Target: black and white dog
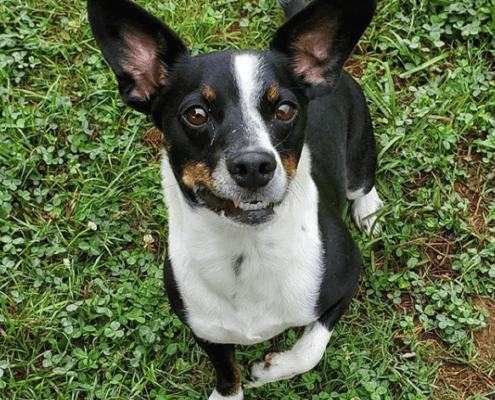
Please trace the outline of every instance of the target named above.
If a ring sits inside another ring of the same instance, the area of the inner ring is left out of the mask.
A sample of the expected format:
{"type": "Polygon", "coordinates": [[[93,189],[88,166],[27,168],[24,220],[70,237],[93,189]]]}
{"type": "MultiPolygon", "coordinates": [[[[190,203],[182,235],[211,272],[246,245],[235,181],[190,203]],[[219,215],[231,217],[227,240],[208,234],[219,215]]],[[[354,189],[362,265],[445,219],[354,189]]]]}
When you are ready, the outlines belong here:
{"type": "Polygon", "coordinates": [[[207,353],[217,372],[217,385],[209,399],[243,399],[241,376],[235,360],[234,345],[257,343],[272,338],[290,327],[305,326],[305,332],[291,350],[267,355],[265,359],[250,366],[251,382],[244,387],[254,387],[303,373],[314,367],[322,357],[333,328],[347,308],[355,292],[362,263],[359,252],[341,217],[345,198],[353,201],[352,209],[355,222],[367,232],[378,232],[375,214],[383,205],[374,187],[376,152],[369,112],[361,88],[342,68],[374,14],[377,0],[315,0],[306,7],[303,0],[279,0],[289,19],[277,32],[268,51],[227,51],[192,57],[184,44],[171,29],[129,0],[88,0],[90,24],[97,42],[118,80],[120,93],[125,103],[138,111],[152,115],[157,126],[166,135],[162,171],[164,192],[169,211],[169,243],[165,274],[166,287],[171,305],[181,320],[191,328],[197,342],[207,353]]]}

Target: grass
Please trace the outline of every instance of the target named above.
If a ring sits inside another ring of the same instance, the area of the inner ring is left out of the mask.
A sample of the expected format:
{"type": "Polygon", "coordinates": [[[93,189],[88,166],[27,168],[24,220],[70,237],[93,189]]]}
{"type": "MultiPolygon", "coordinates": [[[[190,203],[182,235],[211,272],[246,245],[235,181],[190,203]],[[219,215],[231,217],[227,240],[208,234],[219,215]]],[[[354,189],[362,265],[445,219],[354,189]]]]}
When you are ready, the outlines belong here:
{"type": "MultiPolygon", "coordinates": [[[[150,120],[123,106],[116,91],[116,82],[93,40],[86,17],[84,1],[24,1],[22,9],[12,0],[0,0],[0,172],[0,395],[1,399],[205,399],[212,391],[213,375],[209,362],[171,311],[164,293],[161,268],[166,254],[167,212],[163,204],[159,176],[159,152],[150,120]]],[[[495,7],[490,0],[381,1],[375,19],[347,66],[359,80],[371,107],[380,154],[377,188],[387,204],[381,218],[383,233],[375,239],[367,238],[354,227],[348,214],[345,218],[362,251],[365,265],[359,294],[337,328],[323,360],[314,370],[293,379],[246,392],[246,398],[374,400],[469,399],[495,399],[495,343],[486,329],[494,329],[495,253],[495,64],[495,7]]],[[[162,2],[143,0],[139,2],[171,25],[197,54],[221,49],[267,48],[273,32],[284,19],[274,0],[244,2],[219,0],[162,2]]],[[[298,331],[290,331],[275,340],[251,347],[241,347],[238,356],[241,363],[257,360],[273,347],[288,348],[296,341],[298,331]]]]}

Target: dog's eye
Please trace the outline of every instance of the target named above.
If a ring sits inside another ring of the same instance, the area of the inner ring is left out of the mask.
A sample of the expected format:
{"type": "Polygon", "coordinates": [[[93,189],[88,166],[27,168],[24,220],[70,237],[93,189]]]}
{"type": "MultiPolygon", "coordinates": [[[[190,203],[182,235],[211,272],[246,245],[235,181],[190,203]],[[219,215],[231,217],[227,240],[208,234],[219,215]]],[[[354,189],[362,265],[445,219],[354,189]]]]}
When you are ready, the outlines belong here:
{"type": "Polygon", "coordinates": [[[290,121],[294,116],[296,112],[295,108],[293,107],[288,103],[283,103],[278,106],[278,107],[275,114],[276,118],[280,121],[285,122],[290,121]]]}
{"type": "Polygon", "coordinates": [[[204,124],[208,122],[208,115],[206,111],[201,107],[197,106],[193,106],[195,107],[191,107],[185,114],[185,117],[187,121],[191,124],[195,126],[199,126],[204,124]]]}

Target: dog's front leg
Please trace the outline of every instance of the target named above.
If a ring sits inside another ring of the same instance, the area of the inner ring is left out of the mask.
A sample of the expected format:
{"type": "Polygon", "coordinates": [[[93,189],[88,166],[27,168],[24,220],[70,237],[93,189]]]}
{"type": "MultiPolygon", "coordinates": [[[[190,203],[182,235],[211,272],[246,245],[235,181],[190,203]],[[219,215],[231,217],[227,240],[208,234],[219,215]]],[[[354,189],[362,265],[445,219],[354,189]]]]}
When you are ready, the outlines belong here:
{"type": "Polygon", "coordinates": [[[236,363],[235,358],[235,346],[232,344],[218,344],[209,342],[199,338],[195,337],[197,343],[207,354],[215,369],[217,376],[216,388],[209,398],[209,400],[243,400],[243,394],[241,386],[241,376],[239,368],[236,363]]]}
{"type": "Polygon", "coordinates": [[[322,357],[331,335],[331,331],[321,321],[316,321],[306,327],[302,336],[290,350],[280,353],[271,353],[267,355],[263,361],[253,363],[250,372],[252,382],[244,386],[247,388],[257,387],[267,383],[290,378],[308,371],[317,365],[322,357]]]}

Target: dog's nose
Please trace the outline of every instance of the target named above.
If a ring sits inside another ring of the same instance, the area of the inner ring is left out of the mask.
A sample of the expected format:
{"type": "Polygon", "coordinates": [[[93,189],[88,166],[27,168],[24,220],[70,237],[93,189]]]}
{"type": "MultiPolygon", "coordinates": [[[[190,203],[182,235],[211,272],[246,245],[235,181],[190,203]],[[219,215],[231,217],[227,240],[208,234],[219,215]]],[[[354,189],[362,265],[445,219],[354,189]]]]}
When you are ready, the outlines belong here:
{"type": "Polygon", "coordinates": [[[254,191],[268,184],[269,181],[273,178],[275,170],[277,166],[276,159],[272,153],[263,151],[251,151],[234,155],[228,158],[227,165],[229,172],[237,184],[250,190],[254,191]]]}

